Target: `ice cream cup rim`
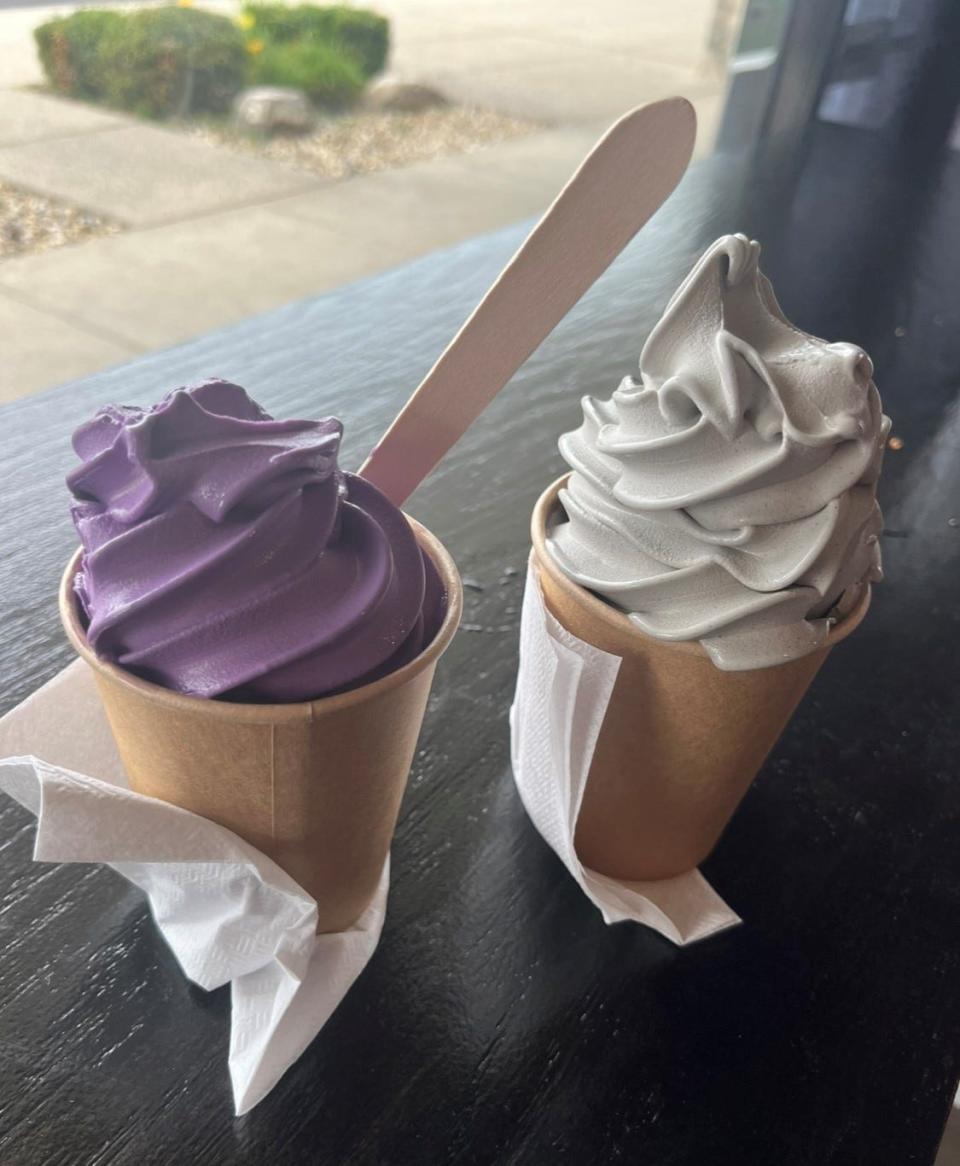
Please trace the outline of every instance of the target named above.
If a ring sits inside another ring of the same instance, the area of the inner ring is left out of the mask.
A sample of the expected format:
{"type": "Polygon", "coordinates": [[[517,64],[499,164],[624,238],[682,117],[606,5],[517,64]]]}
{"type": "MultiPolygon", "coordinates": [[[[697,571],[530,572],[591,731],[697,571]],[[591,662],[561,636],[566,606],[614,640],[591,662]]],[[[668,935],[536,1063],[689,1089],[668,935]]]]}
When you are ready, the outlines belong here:
{"type": "Polygon", "coordinates": [[[431,641],[414,659],[379,679],[341,693],[304,702],[274,703],[243,703],[189,696],[139,678],[124,668],[99,658],[88,643],[80,618],[74,590],[74,581],[82,552],[79,548],[72,556],[61,578],[58,598],[60,618],[69,641],[78,654],[95,672],[155,703],[184,712],[248,723],[276,723],[314,720],[372,700],[405,684],[436,661],[449,645],[459,625],[462,612],[462,584],[454,560],[439,539],[414,519],[405,514],[419,543],[436,567],[447,596],[447,607],[441,626],[431,641]]]}
{"type": "MultiPolygon", "coordinates": [[[[568,472],[549,485],[539,497],[534,507],[531,519],[531,538],[538,568],[548,573],[555,585],[590,614],[599,624],[618,638],[638,638],[652,639],[630,619],[626,613],[610,604],[569,578],[556,562],[547,545],[547,539],[554,513],[562,507],[559,497],[560,492],[567,484],[572,475],[568,472]]],[[[871,602],[871,587],[865,583],[854,607],[830,629],[821,649],[829,649],[851,634],[863,620],[871,602]]],[[[698,641],[657,640],[663,649],[710,658],[698,641]]]]}

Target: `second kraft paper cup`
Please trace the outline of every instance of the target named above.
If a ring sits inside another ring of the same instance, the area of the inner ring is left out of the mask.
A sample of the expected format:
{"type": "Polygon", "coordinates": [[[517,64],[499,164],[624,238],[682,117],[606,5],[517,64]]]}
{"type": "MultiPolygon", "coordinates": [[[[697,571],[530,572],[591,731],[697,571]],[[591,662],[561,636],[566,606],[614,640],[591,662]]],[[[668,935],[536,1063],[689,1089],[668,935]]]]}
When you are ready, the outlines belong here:
{"type": "Polygon", "coordinates": [[[567,481],[565,476],[540,495],[532,516],[533,561],[547,609],[566,630],[584,642],[622,659],[594,752],[575,832],[576,853],[585,867],[617,880],[642,881],[670,878],[696,867],[708,856],[830,650],[859,626],[871,602],[869,585],[865,585],[846,616],[831,629],[823,646],[806,656],[778,665],[750,671],[719,670],[698,642],[664,642],[641,631],[626,614],[567,578],[546,547],[549,530],[563,512],[558,494],[567,481]]]}

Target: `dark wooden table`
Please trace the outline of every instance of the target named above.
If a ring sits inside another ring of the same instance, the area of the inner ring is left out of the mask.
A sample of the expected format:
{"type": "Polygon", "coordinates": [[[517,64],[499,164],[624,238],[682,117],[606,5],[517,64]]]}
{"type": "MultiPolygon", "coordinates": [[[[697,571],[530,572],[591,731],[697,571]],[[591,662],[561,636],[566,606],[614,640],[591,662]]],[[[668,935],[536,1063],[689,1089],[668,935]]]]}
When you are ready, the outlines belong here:
{"type": "MultiPolygon", "coordinates": [[[[139,893],[107,869],[32,865],[30,816],[4,799],[0,812],[0,1160],[7,1166],[421,1163],[695,1166],[900,1166],[932,1163],[957,1080],[960,1019],[958,727],[960,515],[960,156],[940,151],[914,191],[876,137],[823,127],[797,186],[785,194],[720,160],[700,166],[638,241],[533,358],[410,506],[454,551],[467,582],[465,623],[438,676],[396,837],[389,916],[378,952],[329,1024],[269,1098],[243,1120],[232,1118],[226,1069],[229,993],[192,989],[153,928],[139,893]],[[802,326],[867,346],[902,449],[889,453],[883,485],[886,578],[864,628],[831,658],[705,870],[745,926],[683,951],[638,925],[606,928],[524,816],[510,776],[507,733],[530,506],[560,468],[555,437],[577,423],[581,393],[608,393],[634,365],[646,332],[701,246],[722,231],[760,227],[783,306],[802,326]]],[[[278,416],[337,414],[347,422],[344,465],[355,466],[523,235],[520,227],[0,410],[0,711],[10,707],[70,659],[54,613],[56,579],[74,543],[62,480],[71,462],[69,432],[105,401],[151,402],[169,387],[214,373],[238,380],[278,416]]]]}

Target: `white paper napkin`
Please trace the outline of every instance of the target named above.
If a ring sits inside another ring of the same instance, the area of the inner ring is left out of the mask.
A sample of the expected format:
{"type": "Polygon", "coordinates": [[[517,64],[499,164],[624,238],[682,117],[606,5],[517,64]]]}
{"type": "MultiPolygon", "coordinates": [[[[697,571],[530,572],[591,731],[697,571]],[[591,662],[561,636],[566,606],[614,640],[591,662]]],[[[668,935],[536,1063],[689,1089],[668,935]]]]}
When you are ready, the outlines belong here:
{"type": "Polygon", "coordinates": [[[520,661],[516,693],[510,716],[513,771],[521,800],[537,829],[609,924],[630,920],[647,925],[681,946],[738,924],[740,920],[697,870],[669,879],[647,882],[616,881],[582,866],[574,847],[575,830],[592,758],[621,663],[620,658],[593,647],[566,631],[545,608],[537,571],[531,561],[527,576],[520,628],[520,661]]]}
{"type": "Polygon", "coordinates": [[[38,816],[34,859],[41,862],[105,862],[146,892],[156,923],[187,977],[206,990],[231,983],[231,1023],[229,1066],[237,1115],[245,1113],[262,1100],[323,1027],[375,951],[384,920],[389,879],[388,858],[373,903],[349,931],[316,936],[317,902],[271,860],[230,831],[191,812],[130,791],[88,666],[78,660],[0,720],[0,788],[38,816]]]}

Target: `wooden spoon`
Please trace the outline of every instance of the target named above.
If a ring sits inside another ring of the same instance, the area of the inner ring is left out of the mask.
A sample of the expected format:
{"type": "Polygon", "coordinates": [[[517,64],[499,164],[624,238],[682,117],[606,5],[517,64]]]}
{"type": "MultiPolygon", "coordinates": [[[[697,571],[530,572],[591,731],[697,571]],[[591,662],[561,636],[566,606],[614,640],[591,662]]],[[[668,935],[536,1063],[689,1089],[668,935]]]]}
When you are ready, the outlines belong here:
{"type": "Polygon", "coordinates": [[[532,353],[604,271],[675,188],[690,162],[696,134],[696,114],[684,98],[671,98],[637,108],[618,120],[596,145],[537,224],[374,448],[359,472],[400,507],[532,353]]]}

